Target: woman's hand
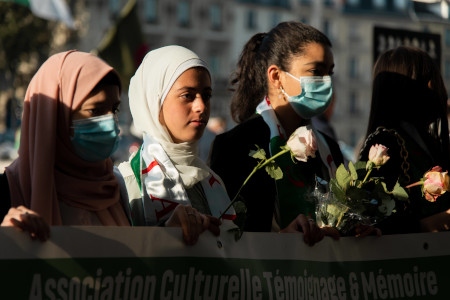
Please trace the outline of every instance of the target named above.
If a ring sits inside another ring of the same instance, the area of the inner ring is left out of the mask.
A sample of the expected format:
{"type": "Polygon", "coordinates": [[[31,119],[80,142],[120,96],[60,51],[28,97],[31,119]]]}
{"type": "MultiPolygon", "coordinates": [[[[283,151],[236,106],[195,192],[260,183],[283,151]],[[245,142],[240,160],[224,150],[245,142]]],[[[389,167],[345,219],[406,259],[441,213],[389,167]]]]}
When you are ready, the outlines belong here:
{"type": "Polygon", "coordinates": [[[211,231],[214,235],[218,236],[220,233],[220,227],[221,221],[217,218],[207,215],[200,213],[194,208],[190,206],[180,204],[175,208],[173,213],[169,219],[167,220],[165,225],[168,227],[181,227],[182,229],[184,242],[188,245],[192,245],[196,243],[200,234],[206,230],[211,231]]]}
{"type": "Polygon", "coordinates": [[[370,225],[358,224],[357,224],[355,228],[355,237],[362,238],[366,236],[373,235],[375,235],[379,237],[383,234],[382,233],[380,229],[370,225]]]}
{"type": "Polygon", "coordinates": [[[4,218],[0,226],[10,226],[15,227],[21,230],[29,233],[30,237],[34,240],[38,239],[41,241],[46,241],[50,236],[50,227],[46,221],[39,215],[35,212],[23,206],[13,207],[9,209],[8,214],[4,218]]]}
{"type": "Polygon", "coordinates": [[[449,231],[450,229],[450,208],[449,210],[438,213],[424,218],[420,220],[421,233],[422,232],[432,232],[449,231]]]}
{"type": "Polygon", "coordinates": [[[303,239],[305,243],[311,246],[320,241],[325,237],[323,236],[329,236],[336,240],[340,237],[339,233],[336,229],[329,227],[320,228],[313,219],[309,218],[303,214],[299,214],[288,226],[280,231],[282,233],[290,233],[303,232],[303,239]]]}

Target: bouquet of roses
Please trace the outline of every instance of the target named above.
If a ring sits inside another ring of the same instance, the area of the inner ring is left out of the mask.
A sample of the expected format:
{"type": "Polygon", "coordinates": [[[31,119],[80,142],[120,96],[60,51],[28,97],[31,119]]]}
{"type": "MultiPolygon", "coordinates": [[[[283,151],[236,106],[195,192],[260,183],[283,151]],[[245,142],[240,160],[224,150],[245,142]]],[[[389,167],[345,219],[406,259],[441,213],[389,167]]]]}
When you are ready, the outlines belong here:
{"type": "Polygon", "coordinates": [[[223,216],[229,208],[233,205],[237,215],[237,220],[234,221],[239,227],[231,230],[235,232],[235,237],[237,241],[240,238],[243,232],[242,228],[245,221],[246,207],[244,202],[239,199],[240,192],[245,185],[257,171],[264,168],[269,175],[276,180],[283,178],[283,173],[280,167],[276,164],[275,159],[289,152],[294,163],[296,160],[306,162],[309,157],[315,157],[315,153],[317,149],[315,137],[310,126],[302,126],[297,129],[289,138],[285,146],[282,146],[280,151],[269,158],[266,157],[265,150],[255,145],[257,150],[251,150],[249,156],[255,158],[258,162],[241,186],[234,198],[219,218],[223,216]]]}
{"type": "Polygon", "coordinates": [[[384,218],[391,215],[395,210],[395,200],[408,200],[408,195],[404,189],[397,182],[392,190],[388,190],[382,177],[371,176],[372,170],[381,168],[390,158],[387,154],[388,148],[379,144],[372,146],[369,152],[369,159],[367,162],[359,161],[355,163],[349,162],[348,169],[341,163],[336,172],[336,177],[331,179],[329,183],[329,191],[325,193],[317,188],[314,192],[314,197],[316,201],[316,218],[319,226],[329,226],[334,227],[339,230],[342,235],[350,235],[357,224],[371,225],[375,224],[384,218]]]}

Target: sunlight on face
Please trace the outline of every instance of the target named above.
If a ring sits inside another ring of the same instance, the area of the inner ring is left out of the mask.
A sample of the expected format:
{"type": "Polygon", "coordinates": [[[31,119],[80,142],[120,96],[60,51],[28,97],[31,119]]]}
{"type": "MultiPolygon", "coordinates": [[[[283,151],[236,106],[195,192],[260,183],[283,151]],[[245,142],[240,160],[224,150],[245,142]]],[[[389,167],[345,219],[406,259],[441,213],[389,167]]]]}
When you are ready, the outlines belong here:
{"type": "Polygon", "coordinates": [[[197,67],[186,70],[175,82],[168,93],[163,103],[160,115],[160,123],[167,128],[170,135],[174,143],[191,142],[196,141],[200,139],[208,122],[210,111],[210,100],[212,93],[210,76],[207,70],[201,67],[197,67]]]}
{"type": "MultiPolygon", "coordinates": [[[[333,74],[334,64],[334,59],[330,47],[317,43],[309,43],[304,49],[304,53],[300,56],[294,57],[291,63],[290,70],[286,70],[296,78],[304,76],[325,76],[333,74]]],[[[289,96],[299,95],[301,92],[301,87],[298,81],[286,74],[284,74],[283,87],[289,96]]]]}

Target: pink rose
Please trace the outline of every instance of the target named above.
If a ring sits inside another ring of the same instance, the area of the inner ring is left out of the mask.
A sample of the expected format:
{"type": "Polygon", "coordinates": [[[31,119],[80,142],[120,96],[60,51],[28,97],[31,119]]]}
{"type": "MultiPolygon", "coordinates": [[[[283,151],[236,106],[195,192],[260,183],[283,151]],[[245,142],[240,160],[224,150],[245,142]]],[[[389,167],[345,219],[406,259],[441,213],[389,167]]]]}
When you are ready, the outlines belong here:
{"type": "Polygon", "coordinates": [[[388,148],[383,145],[379,144],[375,144],[370,148],[369,155],[369,161],[377,168],[385,164],[390,158],[387,154],[388,148]]]}
{"type": "Polygon", "coordinates": [[[303,126],[300,127],[292,134],[287,142],[287,145],[290,149],[293,157],[300,161],[306,162],[309,157],[315,157],[315,153],[317,148],[315,137],[312,131],[309,127],[303,126]]]}
{"type": "Polygon", "coordinates": [[[431,202],[435,202],[437,198],[449,190],[449,177],[448,172],[441,172],[442,168],[438,166],[434,167],[424,175],[423,192],[426,199],[431,202]]]}

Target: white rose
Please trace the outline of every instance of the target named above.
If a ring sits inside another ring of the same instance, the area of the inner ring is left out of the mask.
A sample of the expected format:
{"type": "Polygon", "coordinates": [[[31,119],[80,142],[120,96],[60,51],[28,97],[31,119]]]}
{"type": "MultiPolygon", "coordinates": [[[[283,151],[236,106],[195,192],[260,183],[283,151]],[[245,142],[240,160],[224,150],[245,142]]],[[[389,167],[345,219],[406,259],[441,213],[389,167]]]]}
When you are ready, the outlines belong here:
{"type": "Polygon", "coordinates": [[[312,131],[309,127],[304,126],[300,127],[292,134],[287,142],[287,146],[291,149],[291,155],[300,161],[306,162],[309,157],[315,157],[315,153],[317,148],[315,137],[312,131]]]}

